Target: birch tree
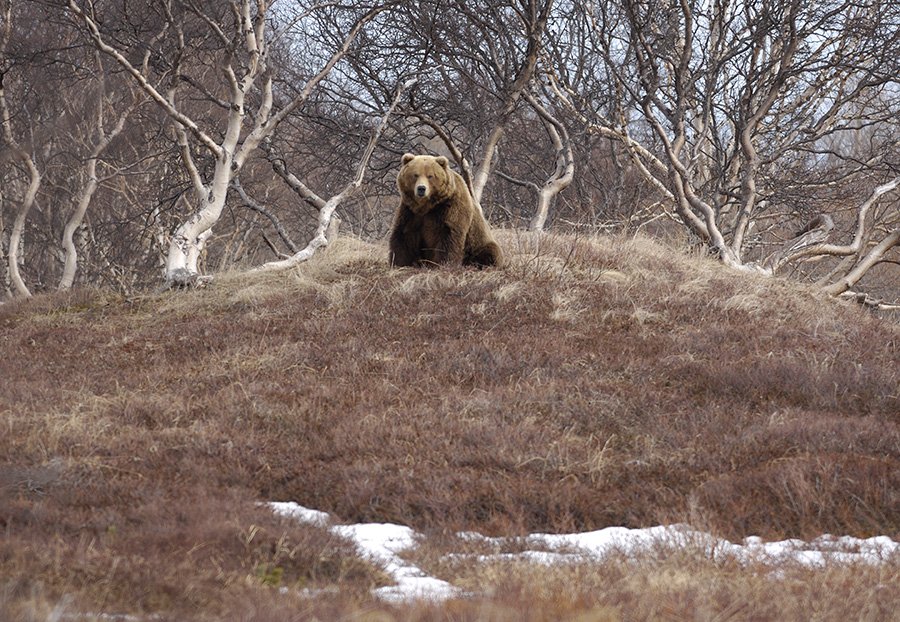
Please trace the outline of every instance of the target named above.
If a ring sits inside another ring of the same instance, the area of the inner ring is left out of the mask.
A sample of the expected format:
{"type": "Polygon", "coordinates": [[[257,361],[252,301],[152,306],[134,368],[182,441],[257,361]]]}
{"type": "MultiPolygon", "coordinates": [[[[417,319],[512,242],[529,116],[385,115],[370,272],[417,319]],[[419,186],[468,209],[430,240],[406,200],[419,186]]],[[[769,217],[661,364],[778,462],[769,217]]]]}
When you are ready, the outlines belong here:
{"type": "MultiPolygon", "coordinates": [[[[70,289],[74,282],[78,265],[78,250],[75,240],[75,233],[82,225],[90,205],[101,180],[98,170],[101,156],[115,139],[124,129],[130,114],[139,102],[138,98],[130,93],[122,106],[117,109],[116,104],[121,103],[107,91],[107,80],[102,61],[97,52],[95,59],[97,89],[92,114],[90,114],[85,140],[88,150],[84,166],[84,183],[78,192],[75,206],[66,222],[62,238],[63,258],[63,270],[58,289],[70,289]]],[[[150,55],[145,54],[143,65],[144,72],[150,55]]]]}
{"type": "MultiPolygon", "coordinates": [[[[165,271],[167,285],[185,285],[196,281],[199,275],[198,259],[223,211],[229,187],[255,149],[295,110],[304,104],[321,81],[330,73],[368,21],[390,5],[385,4],[366,10],[351,24],[340,46],[288,101],[275,110],[274,67],[270,62],[272,46],[284,33],[268,31],[271,6],[266,0],[232,0],[223,4],[173,0],[159,0],[151,4],[165,24],[165,37],[152,53],[157,62],[141,68],[130,60],[140,45],[139,41],[122,44],[122,38],[103,29],[103,5],[92,0],[68,0],[68,6],[98,49],[116,61],[145,93],[171,120],[185,170],[193,186],[194,200],[199,207],[178,226],[171,237],[165,271]],[[221,79],[208,88],[201,79],[206,77],[191,72],[190,61],[194,54],[203,57],[215,56],[212,63],[221,79]],[[208,119],[190,109],[188,92],[194,97],[200,97],[221,112],[208,119]],[[204,152],[213,163],[208,173],[197,161],[197,152],[204,152]],[[187,27],[194,31],[190,37],[186,36],[187,27]],[[205,50],[197,47],[207,42],[205,50]],[[208,41],[214,46],[211,54],[208,41]]],[[[313,5],[293,17],[298,21],[319,7],[313,5]]]]}
{"type": "MultiPolygon", "coordinates": [[[[397,40],[403,42],[408,65],[402,71],[419,73],[421,79],[402,108],[402,113],[415,127],[407,128],[413,140],[435,139],[441,142],[449,155],[456,161],[476,203],[480,205],[497,158],[498,148],[511,119],[519,109],[524,94],[534,78],[537,62],[543,48],[555,0],[519,0],[503,2],[454,2],[424,2],[403,7],[392,25],[397,40]]],[[[381,55],[353,57],[351,63],[361,82],[376,81],[383,65],[394,65],[381,55]]]]}
{"type": "Polygon", "coordinates": [[[768,264],[773,272],[790,262],[806,259],[819,259],[826,256],[844,258],[840,265],[819,280],[825,292],[835,295],[843,294],[859,282],[870,269],[887,258],[890,251],[896,247],[900,247],[900,197],[889,198],[900,188],[900,175],[874,189],[868,198],[860,204],[856,211],[856,224],[851,240],[845,244],[828,243],[828,237],[834,227],[832,218],[827,215],[820,216],[786,244],[768,264]],[[890,204],[881,217],[870,218],[869,213],[886,195],[890,204]]]}
{"type": "Polygon", "coordinates": [[[558,195],[571,184],[575,173],[575,162],[573,146],[566,125],[556,116],[532,93],[525,93],[524,98],[538,114],[550,139],[555,156],[553,170],[542,184],[529,180],[516,178],[502,171],[498,171],[498,175],[509,182],[531,189],[536,196],[536,204],[528,225],[528,230],[539,232],[544,230],[551,208],[558,195]]]}
{"type": "MultiPolygon", "coordinates": [[[[494,161],[496,150],[506,128],[507,123],[533,78],[550,14],[553,6],[553,0],[545,0],[540,3],[534,0],[530,0],[512,8],[520,24],[525,46],[520,56],[512,55],[504,62],[491,44],[496,32],[497,25],[478,20],[471,8],[467,8],[474,23],[480,26],[475,32],[483,37],[489,53],[485,55],[486,66],[497,76],[508,76],[512,79],[502,86],[501,105],[482,149],[478,165],[474,173],[471,190],[475,203],[479,206],[494,161]]],[[[508,45],[509,48],[515,49],[515,45],[508,45]]]]}
{"type": "Polygon", "coordinates": [[[24,168],[28,181],[11,227],[7,244],[7,269],[11,286],[18,295],[30,297],[31,293],[20,272],[21,252],[24,242],[23,237],[26,219],[34,204],[41,182],[41,175],[33,156],[17,138],[13,125],[12,114],[6,93],[6,76],[11,67],[8,63],[8,51],[13,24],[12,0],[6,0],[2,5],[2,32],[0,32],[0,86],[0,121],[4,143],[4,159],[16,161],[24,168]]]}

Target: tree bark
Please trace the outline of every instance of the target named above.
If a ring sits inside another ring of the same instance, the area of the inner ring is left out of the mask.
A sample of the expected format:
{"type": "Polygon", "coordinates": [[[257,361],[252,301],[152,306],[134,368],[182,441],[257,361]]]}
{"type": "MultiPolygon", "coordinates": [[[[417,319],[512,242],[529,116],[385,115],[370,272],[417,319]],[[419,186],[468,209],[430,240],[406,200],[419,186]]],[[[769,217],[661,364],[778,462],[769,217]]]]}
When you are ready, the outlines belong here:
{"type": "Polygon", "coordinates": [[[866,221],[868,213],[882,196],[900,187],[900,176],[876,187],[869,196],[860,206],[857,211],[856,226],[853,239],[850,243],[845,245],[825,244],[819,244],[806,247],[786,257],[782,263],[819,255],[850,256],[860,252],[867,229],[866,221]]]}
{"type": "Polygon", "coordinates": [[[568,132],[563,124],[546,109],[533,95],[526,93],[525,98],[538,113],[544,121],[556,154],[555,171],[538,191],[538,199],[535,212],[529,224],[529,231],[543,231],[552,204],[556,198],[565,188],[569,186],[574,178],[574,157],[568,132]]]}
{"type": "Polygon", "coordinates": [[[844,293],[856,284],[871,268],[882,260],[887,252],[895,246],[900,245],[900,229],[896,229],[888,233],[888,234],[882,241],[871,249],[857,264],[848,274],[832,284],[822,288],[823,291],[831,295],[838,295],[844,293]]]}
{"type": "Polygon", "coordinates": [[[29,173],[29,184],[12,226],[10,234],[7,258],[11,283],[15,291],[21,296],[28,297],[32,295],[20,273],[19,266],[21,262],[20,253],[25,245],[23,235],[27,216],[33,205],[40,186],[41,176],[32,158],[25,151],[20,151],[19,156],[29,173]]]}
{"type": "Polygon", "coordinates": [[[265,217],[273,226],[284,244],[287,246],[291,253],[295,253],[299,250],[278,218],[264,206],[260,204],[248,195],[237,177],[232,182],[233,187],[237,192],[244,204],[250,209],[265,217]]]}
{"type": "MultiPolygon", "coordinates": [[[[16,140],[13,132],[11,116],[5,93],[4,74],[0,72],[0,122],[2,126],[3,136],[12,154],[28,169],[29,183],[11,228],[7,254],[7,268],[11,285],[20,296],[30,297],[31,293],[24,281],[19,270],[20,252],[24,245],[23,235],[27,216],[33,205],[40,186],[41,176],[32,157],[16,140]]],[[[5,56],[12,29],[12,2],[8,2],[4,7],[3,31],[0,35],[0,56],[5,56]]]]}

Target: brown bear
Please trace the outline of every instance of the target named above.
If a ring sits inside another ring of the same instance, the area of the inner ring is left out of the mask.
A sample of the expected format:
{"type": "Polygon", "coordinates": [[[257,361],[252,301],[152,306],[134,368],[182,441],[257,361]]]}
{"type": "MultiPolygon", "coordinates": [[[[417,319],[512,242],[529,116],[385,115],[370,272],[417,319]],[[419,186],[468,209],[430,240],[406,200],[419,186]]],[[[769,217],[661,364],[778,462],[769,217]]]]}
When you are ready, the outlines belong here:
{"type": "Polygon", "coordinates": [[[408,153],[403,155],[397,181],[402,201],[396,213],[389,242],[390,253],[389,258],[391,266],[433,266],[441,264],[485,266],[500,265],[502,261],[502,252],[492,236],[488,225],[480,210],[476,206],[462,177],[450,169],[447,157],[419,156],[408,153]]]}

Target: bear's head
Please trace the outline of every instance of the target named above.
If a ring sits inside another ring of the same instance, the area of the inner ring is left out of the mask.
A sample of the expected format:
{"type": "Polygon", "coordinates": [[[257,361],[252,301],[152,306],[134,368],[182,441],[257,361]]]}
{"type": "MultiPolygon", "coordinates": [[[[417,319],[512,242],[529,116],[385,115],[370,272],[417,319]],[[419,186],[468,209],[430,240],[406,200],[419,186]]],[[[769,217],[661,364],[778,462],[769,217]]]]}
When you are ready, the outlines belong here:
{"type": "Polygon", "coordinates": [[[397,179],[398,187],[403,197],[407,200],[414,211],[421,212],[427,211],[438,201],[452,194],[452,177],[447,158],[442,156],[438,157],[423,155],[416,155],[408,153],[403,156],[401,161],[402,165],[397,179]]]}

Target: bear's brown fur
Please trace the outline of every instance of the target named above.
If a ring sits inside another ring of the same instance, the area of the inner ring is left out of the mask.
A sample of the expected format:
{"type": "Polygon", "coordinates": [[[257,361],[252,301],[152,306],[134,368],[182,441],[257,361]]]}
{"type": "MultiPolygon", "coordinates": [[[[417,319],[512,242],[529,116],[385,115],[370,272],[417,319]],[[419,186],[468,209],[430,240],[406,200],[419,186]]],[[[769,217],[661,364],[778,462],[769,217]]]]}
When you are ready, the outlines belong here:
{"type": "Polygon", "coordinates": [[[389,242],[390,252],[389,260],[392,266],[432,266],[440,264],[485,266],[500,265],[502,261],[502,252],[492,236],[488,225],[481,212],[475,205],[462,177],[450,169],[447,157],[419,156],[407,153],[401,159],[402,164],[397,180],[401,201],[396,213],[389,242]]]}

